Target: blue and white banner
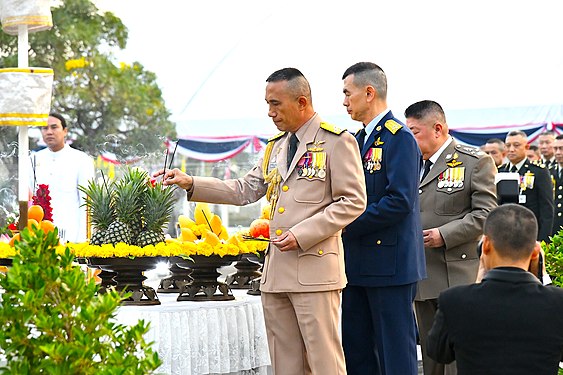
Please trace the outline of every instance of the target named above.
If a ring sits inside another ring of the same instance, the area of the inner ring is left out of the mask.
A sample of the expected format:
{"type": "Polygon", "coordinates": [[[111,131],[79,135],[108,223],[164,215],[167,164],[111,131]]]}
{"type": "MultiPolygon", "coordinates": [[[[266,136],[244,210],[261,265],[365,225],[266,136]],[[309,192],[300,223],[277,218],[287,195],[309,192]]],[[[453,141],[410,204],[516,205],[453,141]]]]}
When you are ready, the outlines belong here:
{"type": "Polygon", "coordinates": [[[461,143],[478,147],[484,144],[491,138],[498,138],[504,141],[509,131],[520,130],[526,133],[530,143],[534,142],[541,133],[547,130],[551,130],[558,134],[563,133],[563,105],[549,105],[547,106],[515,107],[505,108],[488,108],[446,111],[446,115],[450,133],[455,139],[461,143]]]}
{"type": "Polygon", "coordinates": [[[169,141],[168,148],[171,153],[175,151],[190,158],[202,161],[213,162],[229,159],[235,156],[250,147],[252,153],[258,153],[264,148],[267,142],[267,138],[251,136],[239,136],[209,137],[197,136],[183,139],[181,138],[176,141],[169,141]]]}

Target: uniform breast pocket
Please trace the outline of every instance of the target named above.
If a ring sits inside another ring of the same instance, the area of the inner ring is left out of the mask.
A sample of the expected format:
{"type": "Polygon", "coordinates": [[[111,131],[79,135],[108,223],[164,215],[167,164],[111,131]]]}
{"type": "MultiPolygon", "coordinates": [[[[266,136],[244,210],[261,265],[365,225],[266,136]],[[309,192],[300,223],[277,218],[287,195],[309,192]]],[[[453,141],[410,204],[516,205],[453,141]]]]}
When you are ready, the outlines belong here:
{"type": "Polygon", "coordinates": [[[436,214],[441,215],[458,215],[463,212],[466,208],[470,206],[469,195],[464,192],[464,187],[459,188],[448,188],[452,190],[448,191],[447,189],[441,190],[436,191],[435,208],[436,214]]]}
{"type": "Polygon", "coordinates": [[[295,201],[301,203],[318,203],[322,202],[325,196],[326,181],[317,179],[299,179],[298,182],[298,186],[295,187],[294,196],[295,201]]]}

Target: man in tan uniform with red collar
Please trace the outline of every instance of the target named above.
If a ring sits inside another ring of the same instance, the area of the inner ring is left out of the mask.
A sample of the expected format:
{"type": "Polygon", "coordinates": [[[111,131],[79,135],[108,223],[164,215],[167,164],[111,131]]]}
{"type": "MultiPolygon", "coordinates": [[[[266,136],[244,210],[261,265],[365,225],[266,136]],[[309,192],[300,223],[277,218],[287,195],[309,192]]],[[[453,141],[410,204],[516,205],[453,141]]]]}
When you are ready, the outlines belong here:
{"type": "MultiPolygon", "coordinates": [[[[351,134],[323,122],[313,109],[309,84],[298,69],[286,68],[275,72],[267,78],[266,98],[269,108],[268,113],[281,133],[269,140],[263,160],[244,176],[238,179],[222,181],[214,178],[189,176],[176,169],[168,171],[162,176],[166,185],[175,184],[187,190],[190,200],[225,204],[244,205],[256,201],[266,195],[272,206],[270,229],[271,243],[267,252],[262,277],[261,292],[274,375],[296,375],[312,373],[316,375],[346,374],[339,330],[341,289],[346,285],[341,231],[365,210],[366,202],[365,184],[357,142],[351,134]]],[[[160,170],[155,176],[164,174],[160,170]]]]}

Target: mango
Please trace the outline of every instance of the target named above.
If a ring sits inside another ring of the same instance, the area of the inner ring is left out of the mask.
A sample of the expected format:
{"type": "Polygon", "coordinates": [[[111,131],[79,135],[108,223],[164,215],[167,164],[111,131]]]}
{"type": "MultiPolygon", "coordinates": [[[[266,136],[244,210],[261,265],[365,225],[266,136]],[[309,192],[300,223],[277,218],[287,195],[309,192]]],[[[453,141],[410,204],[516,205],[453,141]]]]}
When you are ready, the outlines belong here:
{"type": "Polygon", "coordinates": [[[182,241],[189,242],[193,242],[199,238],[194,234],[192,230],[188,228],[181,228],[181,237],[182,241]]]}
{"type": "Polygon", "coordinates": [[[206,230],[204,238],[204,242],[210,245],[211,246],[216,246],[220,244],[221,242],[218,236],[212,232],[208,230],[206,230]]]}
{"type": "Polygon", "coordinates": [[[217,215],[213,215],[210,219],[210,223],[212,232],[219,236],[221,232],[223,225],[222,227],[222,222],[221,218],[217,215]]]}
{"type": "Polygon", "coordinates": [[[181,229],[182,228],[191,228],[194,224],[195,226],[195,221],[194,221],[187,216],[182,214],[183,215],[179,215],[178,219],[178,223],[181,229]]]}
{"type": "Polygon", "coordinates": [[[195,223],[199,225],[202,224],[209,225],[208,222],[210,223],[212,216],[208,203],[198,202],[196,205],[194,212],[194,217],[195,223]]]}

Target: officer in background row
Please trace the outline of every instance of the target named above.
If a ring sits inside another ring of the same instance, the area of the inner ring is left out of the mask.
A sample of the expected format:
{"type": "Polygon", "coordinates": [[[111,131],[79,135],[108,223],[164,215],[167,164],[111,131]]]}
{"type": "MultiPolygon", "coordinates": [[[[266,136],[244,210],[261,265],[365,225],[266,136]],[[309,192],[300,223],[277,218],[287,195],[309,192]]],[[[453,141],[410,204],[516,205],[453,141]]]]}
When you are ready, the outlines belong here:
{"type": "Polygon", "coordinates": [[[556,163],[555,162],[549,170],[551,174],[554,187],[554,214],[552,234],[553,235],[557,234],[561,229],[563,225],[563,135],[558,135],[555,139],[553,146],[556,163]]]}
{"type": "Polygon", "coordinates": [[[481,150],[492,157],[494,161],[496,167],[502,165],[505,161],[506,153],[506,149],[504,143],[504,141],[498,138],[489,138],[485,144],[481,146],[481,150]]]}
{"type": "Polygon", "coordinates": [[[554,150],[553,145],[556,136],[555,132],[550,130],[546,130],[540,134],[538,138],[539,152],[541,155],[541,162],[548,168],[549,168],[557,164],[554,154],[554,150]]]}
{"type": "Polygon", "coordinates": [[[533,212],[538,222],[538,240],[542,240],[549,241],[549,237],[552,231],[554,208],[553,189],[553,185],[550,174],[545,165],[539,162],[530,162],[526,156],[526,151],[529,147],[527,136],[523,131],[516,130],[508,133],[505,142],[509,162],[502,165],[498,168],[498,172],[517,172],[520,176],[520,186],[519,190],[518,203],[528,208],[533,212]]]}

